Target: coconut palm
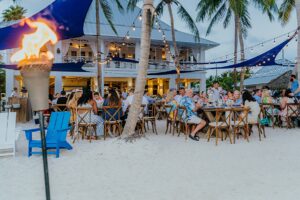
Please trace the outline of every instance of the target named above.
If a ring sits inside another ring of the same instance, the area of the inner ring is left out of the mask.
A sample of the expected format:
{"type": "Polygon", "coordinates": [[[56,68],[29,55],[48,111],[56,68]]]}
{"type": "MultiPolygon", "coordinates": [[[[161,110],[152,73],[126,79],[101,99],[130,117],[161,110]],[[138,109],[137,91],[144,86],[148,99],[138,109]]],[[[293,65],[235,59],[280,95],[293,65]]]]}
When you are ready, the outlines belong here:
{"type": "Polygon", "coordinates": [[[18,20],[24,18],[25,13],[26,15],[27,10],[22,7],[18,5],[14,5],[16,6],[11,6],[7,9],[2,12],[3,20],[5,22],[18,20]]]}
{"type": "MultiPolygon", "coordinates": [[[[100,8],[101,6],[104,15],[110,26],[116,35],[117,35],[117,32],[113,23],[113,13],[110,4],[111,1],[105,0],[95,0],[96,14],[96,42],[97,52],[96,57],[97,63],[96,61],[97,73],[97,77],[98,91],[101,92],[102,95],[104,95],[103,93],[102,82],[104,81],[102,77],[102,66],[100,62],[101,62],[101,55],[99,58],[99,55],[101,51],[100,32],[100,8]]],[[[117,3],[116,4],[118,7],[119,11],[123,12],[123,8],[121,3],[120,0],[113,0],[113,3],[117,3]]]]}
{"type": "MultiPolygon", "coordinates": [[[[142,100],[145,88],[146,83],[146,79],[150,52],[151,38],[152,22],[154,9],[153,4],[153,0],[144,0],[143,4],[142,13],[142,21],[141,44],[141,57],[139,62],[138,73],[135,86],[134,97],[132,104],[131,104],[127,122],[126,123],[123,133],[127,136],[127,139],[131,140],[135,138],[135,129],[141,108],[142,100]]],[[[129,5],[133,2],[130,0],[129,5]]]]}
{"type": "MultiPolygon", "coordinates": [[[[249,4],[251,2],[259,9],[263,12],[267,14],[270,20],[274,20],[273,13],[276,9],[276,5],[275,0],[220,0],[200,0],[197,6],[198,15],[196,21],[203,21],[207,18],[211,20],[206,33],[207,35],[211,33],[212,28],[218,23],[223,20],[223,27],[227,28],[231,21],[234,20],[234,61],[235,65],[237,62],[238,54],[237,56],[238,43],[240,44],[241,60],[245,59],[244,48],[244,40],[247,36],[247,29],[251,28],[250,17],[248,10],[249,4]]],[[[241,77],[240,88],[243,88],[244,72],[244,67],[242,70],[241,77]]],[[[234,69],[234,87],[236,88],[237,84],[236,69],[234,69]]]]}
{"type": "MultiPolygon", "coordinates": [[[[160,17],[163,15],[163,11],[167,8],[169,14],[170,20],[171,29],[172,41],[175,53],[174,58],[177,74],[177,81],[176,79],[178,90],[180,86],[180,64],[179,51],[177,47],[175,30],[174,21],[174,16],[172,7],[173,5],[177,7],[177,15],[181,18],[179,19],[183,20],[189,29],[194,35],[196,41],[200,41],[199,31],[193,19],[188,12],[181,3],[177,0],[160,0],[157,5],[155,11],[158,17],[160,17]]],[[[133,10],[139,0],[130,0],[129,3],[129,8],[133,10]]]]}
{"type": "MultiPolygon", "coordinates": [[[[295,7],[296,10],[297,18],[298,29],[299,31],[300,23],[300,1],[298,0],[284,0],[280,7],[279,12],[279,17],[282,22],[284,25],[288,22],[291,17],[291,13],[295,7]]],[[[298,75],[298,79],[300,82],[300,34],[298,34],[297,59],[297,63],[295,66],[295,71],[297,71],[298,75]]]]}

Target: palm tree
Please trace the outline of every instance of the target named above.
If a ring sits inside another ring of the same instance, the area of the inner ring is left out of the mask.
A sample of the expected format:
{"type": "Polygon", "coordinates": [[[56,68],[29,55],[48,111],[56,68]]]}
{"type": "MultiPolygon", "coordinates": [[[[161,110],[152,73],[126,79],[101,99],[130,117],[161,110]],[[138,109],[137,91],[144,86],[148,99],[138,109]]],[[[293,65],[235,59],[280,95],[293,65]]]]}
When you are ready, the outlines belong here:
{"type": "Polygon", "coordinates": [[[181,19],[185,22],[190,31],[194,34],[195,38],[196,41],[200,41],[199,31],[194,21],[188,12],[181,3],[177,0],[160,0],[155,10],[157,16],[162,16],[165,6],[167,7],[169,13],[171,29],[173,48],[174,46],[175,55],[174,59],[177,73],[177,81],[176,79],[177,85],[178,90],[180,86],[180,62],[179,53],[176,42],[176,38],[174,22],[174,17],[172,7],[174,4],[177,8],[177,13],[181,19]]]}
{"type": "Polygon", "coordinates": [[[19,20],[25,17],[23,16],[26,14],[27,10],[22,7],[18,5],[14,5],[16,6],[11,6],[7,9],[2,12],[3,17],[3,21],[6,22],[12,21],[19,20]]]}
{"type": "MultiPolygon", "coordinates": [[[[234,64],[236,64],[238,60],[237,49],[238,51],[238,43],[240,44],[241,60],[245,59],[244,46],[244,40],[247,36],[247,29],[251,28],[250,17],[248,10],[250,0],[220,0],[216,1],[206,0],[200,0],[197,6],[198,15],[196,21],[203,21],[207,18],[211,20],[206,35],[210,34],[213,27],[217,23],[223,20],[223,27],[226,29],[230,23],[233,17],[234,23],[234,64]]],[[[272,11],[276,10],[276,5],[275,0],[252,0],[251,2],[264,13],[268,15],[270,20],[273,20],[274,18],[272,14],[272,11]]],[[[242,90],[243,86],[244,74],[245,68],[242,69],[240,87],[242,90]]],[[[236,89],[237,85],[236,69],[234,69],[234,77],[233,75],[234,82],[234,86],[236,89]]]]}
{"type": "MultiPolygon", "coordinates": [[[[95,0],[96,14],[96,45],[97,49],[96,56],[97,77],[98,91],[101,92],[102,95],[104,95],[103,92],[102,82],[104,81],[102,77],[102,66],[100,62],[101,62],[101,57],[100,53],[101,51],[100,32],[100,7],[102,8],[103,12],[104,15],[110,26],[116,35],[117,35],[117,31],[113,23],[113,14],[112,10],[110,6],[110,2],[107,0],[95,0]]],[[[116,3],[120,12],[124,11],[123,10],[122,3],[121,5],[120,0],[113,0],[113,3],[116,3]]]]}
{"type": "MultiPolygon", "coordinates": [[[[281,5],[279,11],[279,17],[282,22],[284,25],[288,22],[291,17],[291,13],[295,7],[296,10],[297,16],[298,31],[299,31],[300,25],[300,1],[298,0],[284,0],[284,1],[281,5]]],[[[297,63],[295,66],[295,70],[298,74],[298,79],[300,82],[300,34],[298,34],[297,54],[297,63]]]]}
{"type": "MultiPolygon", "coordinates": [[[[150,48],[151,42],[151,38],[152,22],[154,9],[153,4],[153,0],[144,0],[143,4],[142,17],[142,21],[141,44],[141,57],[139,63],[138,71],[138,75],[136,80],[134,96],[133,102],[131,106],[126,124],[123,132],[127,137],[127,139],[131,140],[135,138],[135,129],[140,111],[144,92],[145,89],[147,72],[149,61],[150,48]]],[[[134,0],[129,0],[129,5],[135,5],[136,1],[134,0]]]]}

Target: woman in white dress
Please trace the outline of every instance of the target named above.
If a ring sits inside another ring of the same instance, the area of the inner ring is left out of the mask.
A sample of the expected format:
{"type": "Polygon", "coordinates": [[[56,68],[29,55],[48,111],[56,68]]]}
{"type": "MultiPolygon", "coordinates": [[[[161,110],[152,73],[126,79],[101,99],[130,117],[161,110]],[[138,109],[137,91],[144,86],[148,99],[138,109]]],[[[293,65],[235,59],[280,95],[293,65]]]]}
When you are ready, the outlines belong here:
{"type": "Polygon", "coordinates": [[[242,97],[244,106],[250,108],[250,110],[248,114],[248,123],[250,124],[254,124],[258,123],[259,116],[260,112],[260,106],[257,102],[255,98],[252,96],[250,92],[246,90],[243,94],[242,97]]]}
{"type": "Polygon", "coordinates": [[[103,136],[104,134],[104,120],[98,115],[96,114],[98,113],[97,104],[93,98],[93,93],[90,91],[85,91],[81,97],[79,99],[77,103],[77,107],[80,108],[91,108],[92,110],[92,112],[90,116],[89,114],[85,115],[87,113],[83,111],[78,111],[78,114],[82,116],[86,115],[85,116],[85,121],[93,123],[96,123],[97,125],[96,135],[99,136],[103,136]],[[91,119],[88,118],[91,117],[91,119]]]}

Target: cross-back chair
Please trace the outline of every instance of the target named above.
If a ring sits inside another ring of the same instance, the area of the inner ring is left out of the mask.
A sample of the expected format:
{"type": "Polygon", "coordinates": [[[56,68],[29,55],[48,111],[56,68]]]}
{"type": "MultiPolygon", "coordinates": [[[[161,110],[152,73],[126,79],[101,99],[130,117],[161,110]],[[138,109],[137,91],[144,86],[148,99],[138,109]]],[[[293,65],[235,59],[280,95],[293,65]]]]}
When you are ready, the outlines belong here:
{"type": "Polygon", "coordinates": [[[102,109],[102,114],[104,118],[104,141],[108,135],[110,135],[116,137],[121,135],[122,131],[122,123],[121,119],[122,107],[120,106],[103,106],[102,109]],[[119,132],[116,132],[117,131],[119,132]]]}
{"type": "Polygon", "coordinates": [[[90,142],[94,133],[95,138],[97,138],[97,124],[93,122],[92,121],[93,108],[76,108],[76,112],[75,131],[75,136],[73,142],[75,142],[75,140],[79,138],[79,132],[81,132],[82,138],[83,140],[88,134],[90,142]]]}

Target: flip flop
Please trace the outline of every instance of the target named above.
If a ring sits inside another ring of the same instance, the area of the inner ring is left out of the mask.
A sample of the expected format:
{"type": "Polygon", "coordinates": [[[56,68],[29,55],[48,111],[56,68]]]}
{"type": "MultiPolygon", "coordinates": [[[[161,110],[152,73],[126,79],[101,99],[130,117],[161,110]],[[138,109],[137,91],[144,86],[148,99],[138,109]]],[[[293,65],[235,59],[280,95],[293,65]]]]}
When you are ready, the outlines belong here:
{"type": "Polygon", "coordinates": [[[195,136],[189,135],[189,138],[193,139],[191,140],[199,141],[199,137],[197,136],[195,136]]]}

